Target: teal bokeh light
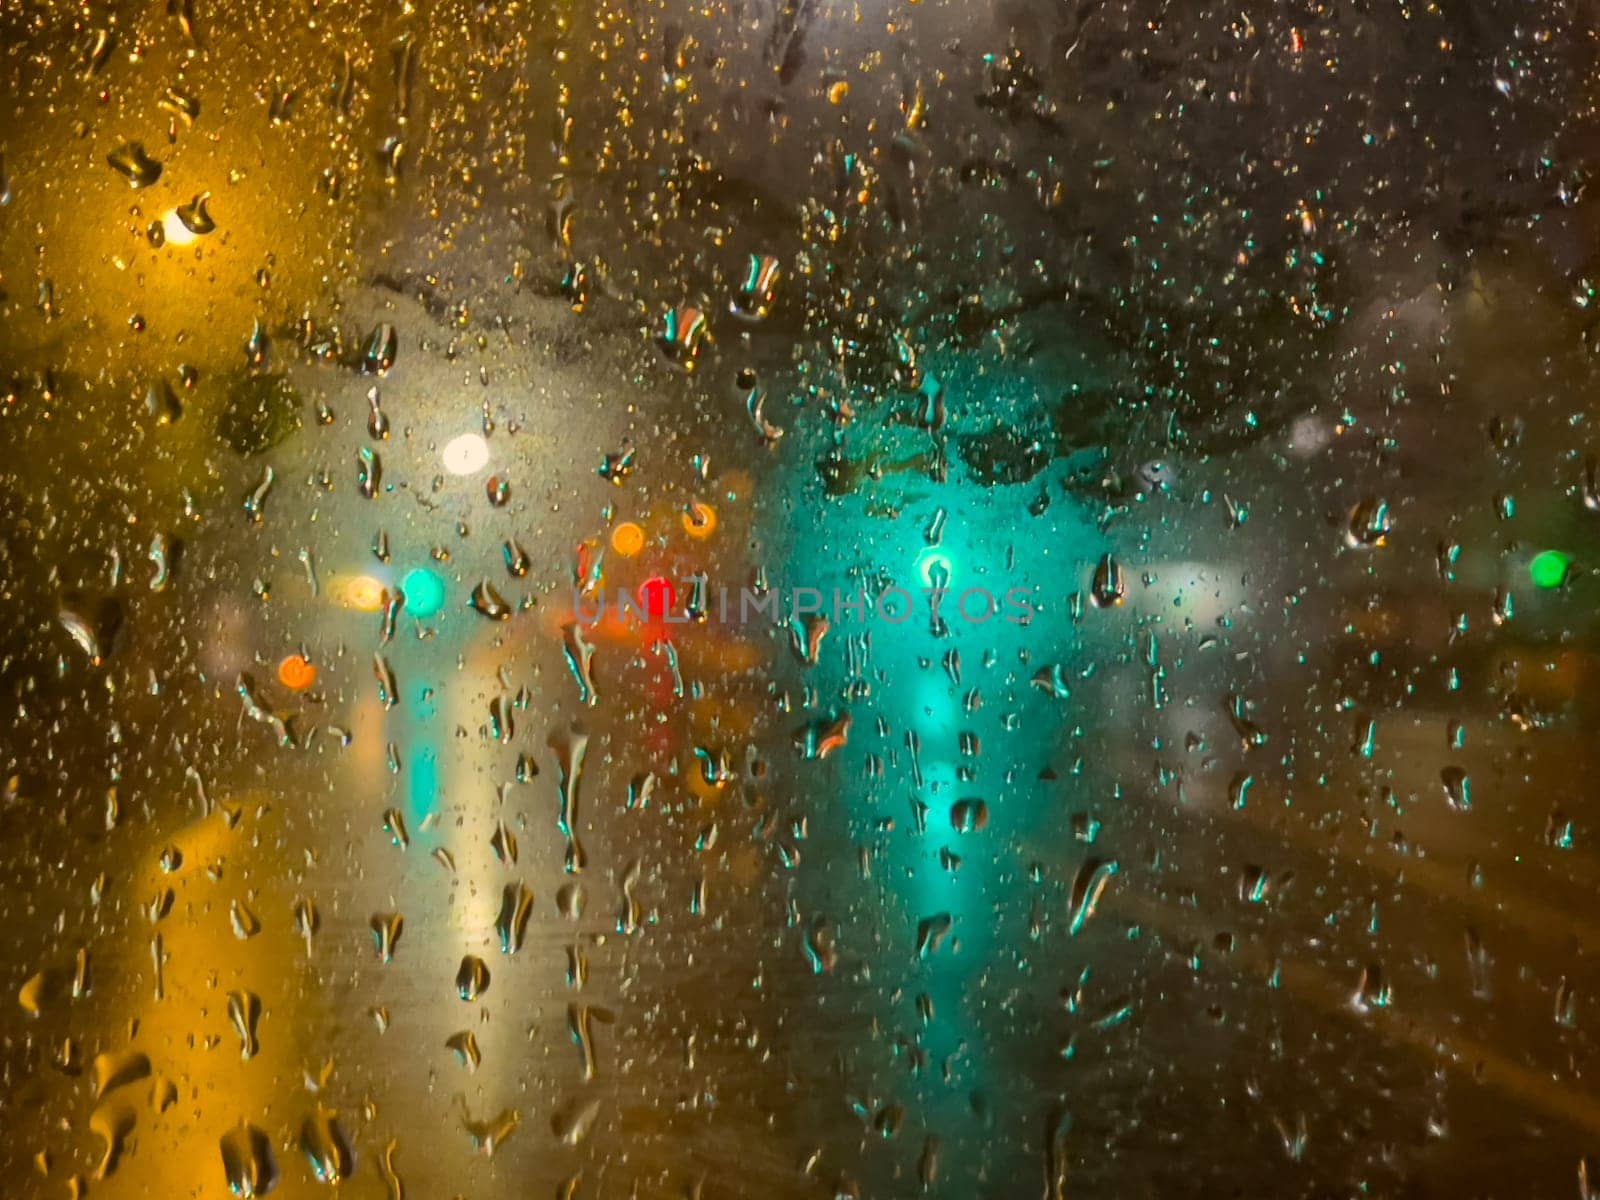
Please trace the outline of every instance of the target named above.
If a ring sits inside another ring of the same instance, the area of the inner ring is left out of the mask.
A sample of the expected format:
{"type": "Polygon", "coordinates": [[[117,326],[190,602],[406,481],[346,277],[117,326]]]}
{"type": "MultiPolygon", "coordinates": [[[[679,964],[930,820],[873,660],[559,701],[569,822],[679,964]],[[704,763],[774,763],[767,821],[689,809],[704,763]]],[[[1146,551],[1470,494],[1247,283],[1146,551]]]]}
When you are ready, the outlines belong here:
{"type": "Polygon", "coordinates": [[[435,615],[443,608],[446,594],[445,583],[439,575],[427,568],[419,567],[411,570],[404,577],[401,583],[406,608],[419,618],[426,618],[435,615]]]}
{"type": "Polygon", "coordinates": [[[430,745],[424,745],[416,753],[411,766],[408,793],[408,809],[407,816],[414,826],[418,824],[429,814],[434,811],[439,794],[439,766],[436,750],[430,745]]]}

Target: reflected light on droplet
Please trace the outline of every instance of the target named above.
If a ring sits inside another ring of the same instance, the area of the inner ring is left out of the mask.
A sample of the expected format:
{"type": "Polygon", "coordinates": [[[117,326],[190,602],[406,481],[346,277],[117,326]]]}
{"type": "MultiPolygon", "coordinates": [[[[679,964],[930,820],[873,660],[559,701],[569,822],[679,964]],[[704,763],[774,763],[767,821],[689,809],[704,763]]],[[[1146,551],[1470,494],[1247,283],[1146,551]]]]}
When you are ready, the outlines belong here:
{"type": "Polygon", "coordinates": [[[483,437],[471,433],[458,436],[447,443],[443,449],[442,460],[446,470],[455,475],[470,475],[482,470],[489,462],[489,448],[483,437]]]}
{"type": "Polygon", "coordinates": [[[161,218],[166,245],[181,246],[189,244],[195,241],[198,235],[191,231],[178,216],[176,210],[169,210],[161,218]]]}
{"type": "Polygon", "coordinates": [[[950,558],[940,551],[931,547],[920,554],[917,561],[917,570],[925,585],[933,587],[935,571],[942,569],[947,581],[952,569],[950,558]]]}

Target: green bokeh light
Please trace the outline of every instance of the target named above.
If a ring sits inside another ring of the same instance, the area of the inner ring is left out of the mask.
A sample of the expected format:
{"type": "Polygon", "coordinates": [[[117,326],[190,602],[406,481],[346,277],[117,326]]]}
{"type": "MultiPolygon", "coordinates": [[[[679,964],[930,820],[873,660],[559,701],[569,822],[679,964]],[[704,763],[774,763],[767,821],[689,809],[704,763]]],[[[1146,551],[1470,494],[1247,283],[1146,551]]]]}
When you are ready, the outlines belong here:
{"type": "Polygon", "coordinates": [[[1560,587],[1567,579],[1572,558],[1561,551],[1552,549],[1541,552],[1532,559],[1529,565],[1529,575],[1535,586],[1541,589],[1554,589],[1560,587]]]}

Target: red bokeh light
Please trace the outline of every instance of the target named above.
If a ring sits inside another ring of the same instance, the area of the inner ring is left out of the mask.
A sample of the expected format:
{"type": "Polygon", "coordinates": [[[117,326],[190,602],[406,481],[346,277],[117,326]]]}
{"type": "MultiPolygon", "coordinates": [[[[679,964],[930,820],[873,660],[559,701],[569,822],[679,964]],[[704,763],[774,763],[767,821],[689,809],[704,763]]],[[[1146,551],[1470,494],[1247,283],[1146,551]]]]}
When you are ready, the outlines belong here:
{"type": "Polygon", "coordinates": [[[663,577],[655,576],[643,581],[638,590],[639,603],[651,622],[665,621],[666,615],[674,608],[676,598],[675,589],[670,581],[663,577]]]}

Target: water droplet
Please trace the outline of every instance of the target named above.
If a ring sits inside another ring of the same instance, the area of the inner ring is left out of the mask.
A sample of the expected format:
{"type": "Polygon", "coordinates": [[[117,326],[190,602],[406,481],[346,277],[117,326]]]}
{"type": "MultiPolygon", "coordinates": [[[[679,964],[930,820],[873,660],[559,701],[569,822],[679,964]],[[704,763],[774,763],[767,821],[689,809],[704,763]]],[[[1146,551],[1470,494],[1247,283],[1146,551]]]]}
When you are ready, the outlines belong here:
{"type": "Polygon", "coordinates": [[[142,189],[155,183],[162,175],[162,164],[148,156],[140,141],[128,141],[107,155],[107,161],[111,167],[123,175],[132,189],[142,189]]]}
{"type": "Polygon", "coordinates": [[[619,934],[632,935],[639,931],[641,911],[635,891],[643,868],[638,859],[633,859],[623,872],[621,883],[621,901],[616,922],[616,929],[619,934]]]}
{"type": "Polygon", "coordinates": [[[1392,529],[1392,523],[1389,506],[1385,500],[1369,496],[1361,500],[1350,512],[1345,535],[1346,544],[1353,548],[1368,549],[1384,546],[1392,529]]]}
{"type": "Polygon", "coordinates": [[[373,934],[376,949],[381,961],[387,963],[392,961],[395,949],[403,930],[404,922],[403,916],[399,912],[374,914],[369,921],[369,926],[373,934]]]}
{"type": "Polygon", "coordinates": [[[264,1131],[242,1122],[220,1137],[220,1150],[225,1180],[230,1192],[243,1200],[264,1196],[271,1192],[277,1183],[277,1171],[269,1140],[264,1131]]]}
{"type": "Polygon", "coordinates": [[[847,744],[853,718],[849,712],[844,712],[835,717],[809,723],[798,732],[795,739],[796,748],[805,760],[823,760],[847,744]]]}
{"type": "Polygon", "coordinates": [[[984,828],[988,820],[988,809],[986,803],[981,799],[972,798],[959,800],[951,807],[950,814],[951,825],[958,833],[972,833],[984,828]]]}
{"type": "Polygon", "coordinates": [[[95,1100],[100,1100],[113,1090],[147,1078],[151,1072],[151,1065],[147,1056],[141,1052],[129,1050],[120,1052],[107,1052],[96,1056],[91,1066],[95,1100]]]}
{"type": "Polygon", "coordinates": [[[154,571],[148,585],[150,590],[159,592],[165,589],[170,581],[178,547],[178,543],[169,539],[166,534],[158,532],[153,537],[148,553],[148,559],[154,566],[154,571]]]}
{"type": "Polygon", "coordinates": [[[1374,963],[1363,967],[1352,1002],[1353,1006],[1359,1011],[1365,1012],[1375,1008],[1388,1007],[1392,1001],[1392,994],[1381,968],[1374,963]]]}
{"type": "Polygon", "coordinates": [[[178,117],[186,127],[192,127],[200,115],[201,107],[199,101],[189,93],[174,87],[167,87],[157,103],[164,110],[178,117]]]}
{"type": "Polygon", "coordinates": [[[367,425],[368,433],[371,438],[378,441],[386,440],[389,436],[391,427],[389,419],[381,406],[381,395],[375,386],[368,394],[369,411],[367,425]]]}
{"type": "Polygon", "coordinates": [[[409,836],[403,815],[398,808],[392,807],[385,810],[383,817],[383,828],[390,835],[392,844],[403,850],[409,847],[409,836]]]}
{"type": "Polygon", "coordinates": [[[467,955],[462,958],[455,980],[455,984],[459,997],[464,1001],[475,1001],[488,988],[490,981],[490,973],[482,959],[471,955],[467,955]]]}
{"type": "Polygon", "coordinates": [[[196,195],[189,203],[178,206],[174,211],[178,221],[189,234],[199,236],[210,234],[215,231],[216,225],[207,208],[210,192],[203,192],[196,195]]]}
{"type": "Polygon", "coordinates": [[[374,498],[381,487],[382,475],[382,462],[378,453],[368,447],[361,447],[358,451],[357,478],[357,487],[361,496],[369,500],[374,498]]]}
{"type": "Polygon", "coordinates": [[[1094,572],[1091,589],[1091,599],[1096,607],[1104,608],[1119,605],[1123,602],[1125,594],[1125,582],[1121,566],[1111,554],[1104,554],[1094,572]]]}
{"type": "Polygon", "coordinates": [[[254,912],[243,901],[235,900],[230,903],[229,913],[231,926],[236,937],[243,941],[252,937],[260,932],[261,922],[254,912]]]}
{"type": "Polygon", "coordinates": [[[551,1128],[558,1141],[567,1146],[575,1146],[585,1138],[593,1126],[601,1108],[600,1097],[591,1097],[570,1103],[557,1110],[551,1117],[551,1128]]]}
{"type": "Polygon", "coordinates": [[[585,892],[582,884],[575,880],[563,884],[556,894],[558,912],[566,919],[577,922],[582,916],[585,905],[585,892]]]}
{"type": "Polygon", "coordinates": [[[781,274],[778,260],[770,255],[750,254],[745,277],[730,305],[730,311],[735,315],[748,320],[759,321],[768,317],[775,299],[777,287],[781,274]]]}
{"type": "Polygon", "coordinates": [[[397,353],[398,341],[397,333],[393,326],[388,323],[380,323],[369,335],[362,353],[362,369],[369,373],[383,375],[392,367],[397,353]]]}
{"type": "Polygon", "coordinates": [[[595,1022],[610,1024],[614,1017],[609,1009],[575,1001],[567,1006],[568,1027],[574,1044],[578,1047],[582,1066],[582,1078],[587,1082],[592,1081],[598,1077],[598,1056],[593,1027],[595,1022]]]}
{"type": "Polygon", "coordinates": [[[296,900],[294,906],[294,927],[297,934],[305,942],[308,954],[311,949],[312,940],[320,927],[320,914],[314,901],[303,897],[296,900]]]}
{"type": "Polygon", "coordinates": [[[88,1123],[90,1131],[103,1142],[104,1147],[92,1175],[97,1180],[104,1180],[114,1172],[121,1156],[127,1136],[135,1127],[135,1114],[133,1109],[124,1104],[112,1102],[97,1108],[90,1115],[88,1123]]]}
{"type": "Polygon", "coordinates": [[[93,614],[64,604],[58,611],[58,622],[88,659],[91,666],[97,667],[103,664],[106,653],[106,622],[93,614]]]}
{"type": "Polygon", "coordinates": [[[261,1012],[260,998],[252,992],[240,990],[230,992],[227,998],[227,1008],[229,1019],[241,1043],[241,1059],[248,1061],[260,1051],[257,1036],[257,1026],[261,1012]]]}
{"type": "Polygon", "coordinates": [[[349,1177],[354,1167],[354,1154],[348,1139],[337,1121],[335,1112],[320,1107],[301,1124],[300,1146],[315,1177],[319,1182],[332,1185],[339,1184],[349,1177]]]}
{"type": "Polygon", "coordinates": [[[262,476],[257,485],[245,499],[243,506],[246,514],[252,523],[259,523],[262,519],[265,502],[276,478],[271,465],[264,467],[262,476]]]}
{"type": "Polygon", "coordinates": [[[577,835],[577,819],[579,791],[588,744],[588,735],[575,727],[568,738],[553,736],[548,744],[559,753],[560,761],[558,828],[567,839],[564,866],[569,873],[581,871],[585,864],[585,855],[577,835]]]}
{"type": "Polygon", "coordinates": [[[569,669],[578,686],[580,702],[591,707],[598,703],[598,694],[593,680],[592,664],[595,647],[586,638],[583,624],[579,622],[568,622],[562,626],[564,654],[569,669]]]}
{"type": "Polygon", "coordinates": [[[503,890],[502,903],[495,926],[502,953],[510,955],[518,952],[523,944],[534,898],[530,889],[520,883],[506,884],[503,890]]]}
{"type": "Polygon", "coordinates": [[[832,973],[838,962],[836,930],[834,924],[824,916],[819,916],[813,922],[806,935],[805,952],[815,974],[832,973]]]}
{"type": "Polygon", "coordinates": [[[1030,680],[1030,684],[1056,699],[1069,699],[1072,694],[1066,679],[1065,668],[1060,664],[1051,664],[1039,669],[1030,680]]]}
{"type": "Polygon", "coordinates": [[[508,539],[503,545],[503,556],[509,574],[515,578],[522,578],[527,575],[531,567],[531,561],[526,550],[514,539],[508,539]]]}
{"type": "Polygon", "coordinates": [[[474,1120],[466,1113],[463,1100],[463,1127],[480,1153],[486,1157],[492,1157],[496,1150],[510,1137],[517,1127],[521,1118],[517,1110],[509,1108],[486,1120],[474,1120]]]}
{"type": "Polygon", "coordinates": [[[46,996],[49,991],[49,980],[47,974],[42,971],[30,977],[19,990],[18,1001],[23,1010],[31,1017],[38,1018],[43,1011],[46,996]]]}
{"type": "Polygon", "coordinates": [[[664,319],[663,332],[655,339],[666,360],[687,372],[693,371],[704,345],[709,339],[709,326],[701,310],[694,306],[684,304],[669,310],[664,319]]]}
{"type": "Polygon", "coordinates": [[[625,441],[621,450],[617,452],[605,454],[601,466],[596,470],[600,477],[620,487],[633,470],[636,456],[636,449],[629,443],[625,441]]]}
{"type": "Polygon", "coordinates": [[[1471,796],[1470,781],[1465,770],[1457,766],[1447,766],[1440,771],[1440,778],[1448,804],[1456,811],[1471,811],[1471,796]]]}
{"type": "Polygon", "coordinates": [[[183,409],[178,397],[166,379],[157,379],[148,386],[145,397],[146,412],[160,425],[173,424],[183,416],[183,409]]]}
{"type": "Polygon", "coordinates": [[[953,917],[948,913],[941,912],[922,919],[918,923],[916,939],[916,953],[919,958],[927,958],[936,952],[948,935],[953,925],[953,917]]]}
{"type": "Polygon", "coordinates": [[[393,185],[398,182],[405,153],[405,143],[398,135],[390,135],[381,142],[378,149],[378,159],[385,183],[393,185]]]}
{"type": "Polygon", "coordinates": [[[486,577],[473,588],[469,598],[470,607],[486,618],[497,621],[505,621],[509,619],[513,611],[511,606],[486,577]]]}
{"type": "Polygon", "coordinates": [[[515,864],[518,856],[517,840],[513,832],[502,822],[498,822],[494,833],[491,837],[491,846],[500,862],[504,864],[515,864]]]}
{"type": "Polygon", "coordinates": [[[1104,861],[1090,856],[1082,863],[1073,880],[1069,904],[1069,935],[1077,935],[1093,915],[1100,899],[1111,877],[1118,872],[1118,864],[1114,861],[1104,861]]]}

